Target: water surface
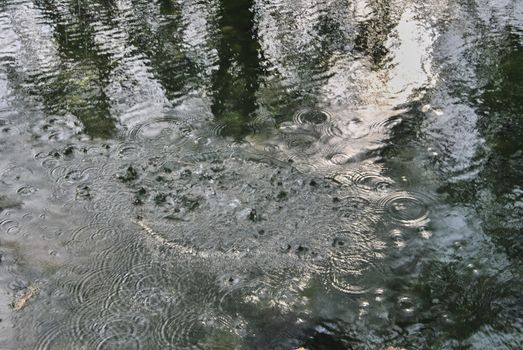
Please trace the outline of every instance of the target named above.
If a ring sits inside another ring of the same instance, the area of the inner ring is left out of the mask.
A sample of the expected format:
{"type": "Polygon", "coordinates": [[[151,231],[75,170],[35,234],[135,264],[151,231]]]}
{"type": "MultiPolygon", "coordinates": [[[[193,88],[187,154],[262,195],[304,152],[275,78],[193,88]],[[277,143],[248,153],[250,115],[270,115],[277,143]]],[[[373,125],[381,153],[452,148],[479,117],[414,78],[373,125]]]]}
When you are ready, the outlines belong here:
{"type": "Polygon", "coordinates": [[[154,0],[5,0],[0,3],[0,343],[1,349],[386,349],[519,349],[523,347],[522,291],[523,173],[523,2],[515,0],[431,1],[154,0]]]}

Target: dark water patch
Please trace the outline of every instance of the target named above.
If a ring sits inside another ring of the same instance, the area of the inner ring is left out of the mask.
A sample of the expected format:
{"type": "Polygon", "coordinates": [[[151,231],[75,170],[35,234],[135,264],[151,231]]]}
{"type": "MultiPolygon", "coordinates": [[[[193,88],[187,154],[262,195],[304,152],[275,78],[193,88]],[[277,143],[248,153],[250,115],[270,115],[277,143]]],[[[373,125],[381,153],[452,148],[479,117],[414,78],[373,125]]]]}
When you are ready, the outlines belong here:
{"type": "Polygon", "coordinates": [[[246,123],[253,118],[253,113],[256,108],[256,101],[255,94],[258,88],[259,82],[258,78],[262,72],[260,61],[261,54],[258,41],[256,40],[257,34],[252,10],[253,2],[249,1],[226,0],[221,3],[218,24],[221,30],[218,47],[218,69],[213,78],[213,103],[211,107],[216,120],[227,126],[223,128],[222,135],[240,138],[249,133],[246,123]]]}

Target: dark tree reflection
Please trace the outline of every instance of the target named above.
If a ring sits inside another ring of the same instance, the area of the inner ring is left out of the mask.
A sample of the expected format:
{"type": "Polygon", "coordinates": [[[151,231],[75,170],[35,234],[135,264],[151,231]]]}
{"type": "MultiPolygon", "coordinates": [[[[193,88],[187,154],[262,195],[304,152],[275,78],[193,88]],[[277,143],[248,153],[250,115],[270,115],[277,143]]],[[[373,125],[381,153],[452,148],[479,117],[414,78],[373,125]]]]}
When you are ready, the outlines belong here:
{"type": "Polygon", "coordinates": [[[63,8],[57,8],[53,2],[46,0],[40,0],[35,2],[54,26],[54,37],[60,58],[60,65],[56,76],[51,79],[42,79],[35,81],[33,86],[38,86],[38,91],[32,92],[41,95],[45,107],[50,114],[59,114],[70,113],[79,119],[85,127],[86,133],[92,137],[109,138],[115,133],[115,122],[110,113],[110,103],[104,89],[108,82],[112,67],[108,56],[100,52],[94,40],[94,31],[91,24],[95,16],[107,19],[111,17],[111,8],[105,1],[101,4],[84,1],[70,1],[66,3],[66,14],[63,8]]]}
{"type": "Polygon", "coordinates": [[[261,72],[259,44],[257,40],[257,34],[254,23],[254,15],[252,11],[253,0],[222,0],[219,23],[221,34],[218,46],[219,62],[219,67],[213,78],[213,98],[212,111],[218,123],[227,125],[221,134],[239,139],[250,133],[248,123],[256,109],[256,94],[259,83],[259,76],[261,72]]]}

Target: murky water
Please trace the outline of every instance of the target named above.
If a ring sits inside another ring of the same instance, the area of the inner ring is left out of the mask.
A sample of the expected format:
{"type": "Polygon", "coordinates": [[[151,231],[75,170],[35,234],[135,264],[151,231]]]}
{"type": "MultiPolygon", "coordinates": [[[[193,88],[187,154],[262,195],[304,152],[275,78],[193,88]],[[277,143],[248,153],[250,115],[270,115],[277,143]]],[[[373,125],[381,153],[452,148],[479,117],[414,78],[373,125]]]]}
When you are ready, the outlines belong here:
{"type": "Polygon", "coordinates": [[[516,0],[469,1],[357,0],[1,0],[0,5],[0,349],[393,349],[523,349],[522,251],[523,240],[523,2],[516,0]]]}

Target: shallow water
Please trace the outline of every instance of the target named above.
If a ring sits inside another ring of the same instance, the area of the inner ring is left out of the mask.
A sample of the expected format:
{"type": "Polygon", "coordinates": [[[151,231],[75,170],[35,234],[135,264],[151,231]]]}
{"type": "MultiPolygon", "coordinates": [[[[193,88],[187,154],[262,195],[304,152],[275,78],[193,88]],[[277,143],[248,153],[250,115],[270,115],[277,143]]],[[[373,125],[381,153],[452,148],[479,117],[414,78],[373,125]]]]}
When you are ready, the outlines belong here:
{"type": "Polygon", "coordinates": [[[0,349],[378,349],[519,349],[523,347],[522,291],[523,203],[523,3],[519,1],[417,1],[155,0],[3,0],[0,9],[0,349]]]}

